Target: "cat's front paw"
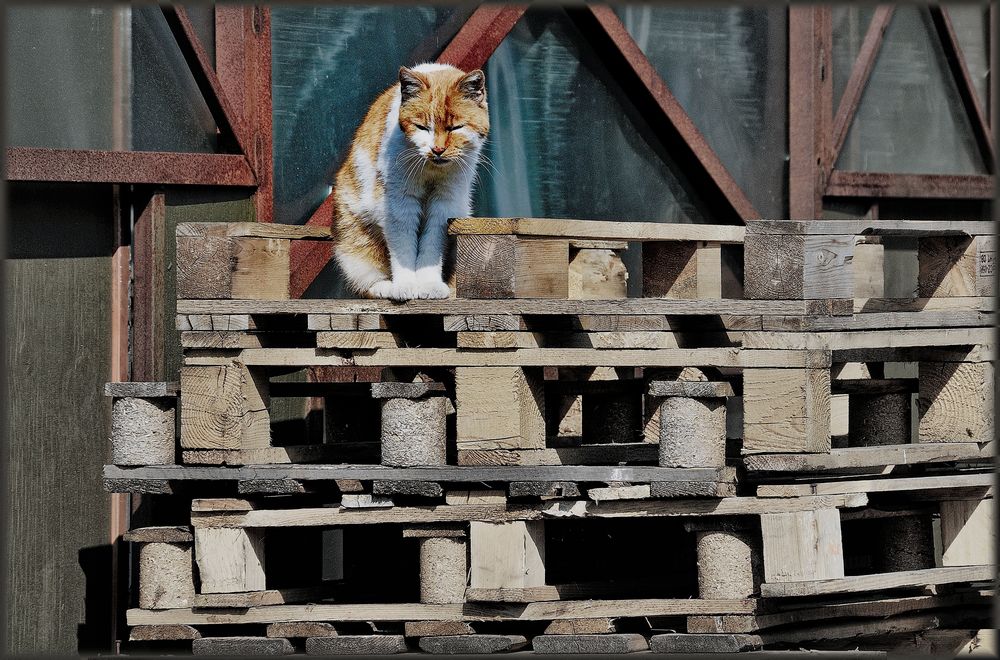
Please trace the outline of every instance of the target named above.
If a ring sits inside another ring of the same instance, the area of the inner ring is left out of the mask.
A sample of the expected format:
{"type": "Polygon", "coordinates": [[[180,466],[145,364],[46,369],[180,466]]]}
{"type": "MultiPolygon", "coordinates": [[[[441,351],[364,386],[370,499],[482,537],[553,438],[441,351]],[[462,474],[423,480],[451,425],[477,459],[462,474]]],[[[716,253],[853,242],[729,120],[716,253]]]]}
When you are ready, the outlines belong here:
{"type": "Polygon", "coordinates": [[[368,292],[369,296],[373,298],[388,299],[393,299],[394,285],[390,280],[382,280],[372,285],[368,292]]]}
{"type": "Polygon", "coordinates": [[[442,281],[421,282],[419,293],[421,298],[430,299],[447,299],[450,295],[450,289],[447,284],[442,281]]]}

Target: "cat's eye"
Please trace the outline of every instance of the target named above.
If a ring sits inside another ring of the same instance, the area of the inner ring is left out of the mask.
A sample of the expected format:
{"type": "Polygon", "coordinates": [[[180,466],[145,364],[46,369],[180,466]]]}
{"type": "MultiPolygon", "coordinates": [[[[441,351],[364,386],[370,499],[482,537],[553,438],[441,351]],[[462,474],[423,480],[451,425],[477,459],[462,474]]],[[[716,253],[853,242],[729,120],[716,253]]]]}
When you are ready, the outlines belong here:
{"type": "Polygon", "coordinates": [[[429,131],[428,127],[423,125],[414,123],[415,128],[416,128],[423,131],[429,131]]]}
{"type": "Polygon", "coordinates": [[[446,127],[446,130],[450,132],[463,128],[464,128],[464,124],[460,124],[462,125],[457,125],[446,127]]]}

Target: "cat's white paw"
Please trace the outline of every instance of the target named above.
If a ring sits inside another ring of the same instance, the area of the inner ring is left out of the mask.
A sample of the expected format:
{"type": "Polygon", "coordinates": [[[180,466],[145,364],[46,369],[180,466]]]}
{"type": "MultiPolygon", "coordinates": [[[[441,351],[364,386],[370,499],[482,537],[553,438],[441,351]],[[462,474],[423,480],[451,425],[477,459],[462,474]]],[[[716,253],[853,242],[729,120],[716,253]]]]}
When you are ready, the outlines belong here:
{"type": "Polygon", "coordinates": [[[447,284],[442,281],[432,281],[428,282],[423,282],[420,286],[420,297],[428,299],[447,299],[450,295],[450,290],[447,284]]]}

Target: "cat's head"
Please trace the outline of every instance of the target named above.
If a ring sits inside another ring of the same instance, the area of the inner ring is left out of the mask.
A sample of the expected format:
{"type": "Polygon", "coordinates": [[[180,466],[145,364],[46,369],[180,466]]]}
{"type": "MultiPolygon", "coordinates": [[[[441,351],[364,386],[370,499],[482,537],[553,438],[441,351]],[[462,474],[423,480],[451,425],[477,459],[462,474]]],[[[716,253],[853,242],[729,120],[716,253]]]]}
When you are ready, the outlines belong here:
{"type": "Polygon", "coordinates": [[[476,155],[485,141],[489,131],[489,122],[484,73],[478,69],[468,73],[448,65],[421,65],[412,69],[403,67],[399,71],[401,102],[399,114],[399,126],[412,146],[431,163],[442,167],[451,166],[456,158],[476,155]]]}

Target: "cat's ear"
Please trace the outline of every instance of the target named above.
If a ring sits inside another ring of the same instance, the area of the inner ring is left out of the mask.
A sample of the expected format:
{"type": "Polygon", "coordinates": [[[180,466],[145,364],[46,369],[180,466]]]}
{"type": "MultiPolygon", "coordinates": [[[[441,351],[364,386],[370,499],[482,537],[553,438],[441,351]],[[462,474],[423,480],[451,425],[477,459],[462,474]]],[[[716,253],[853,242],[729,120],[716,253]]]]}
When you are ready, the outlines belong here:
{"type": "Polygon", "coordinates": [[[485,75],[482,70],[477,69],[463,76],[457,84],[459,91],[468,99],[478,102],[482,102],[485,98],[486,89],[485,88],[485,75]]]}
{"type": "Polygon", "coordinates": [[[399,72],[399,80],[401,92],[401,102],[405,102],[418,94],[424,89],[428,87],[428,82],[424,76],[417,72],[405,67],[400,67],[399,72]]]}

